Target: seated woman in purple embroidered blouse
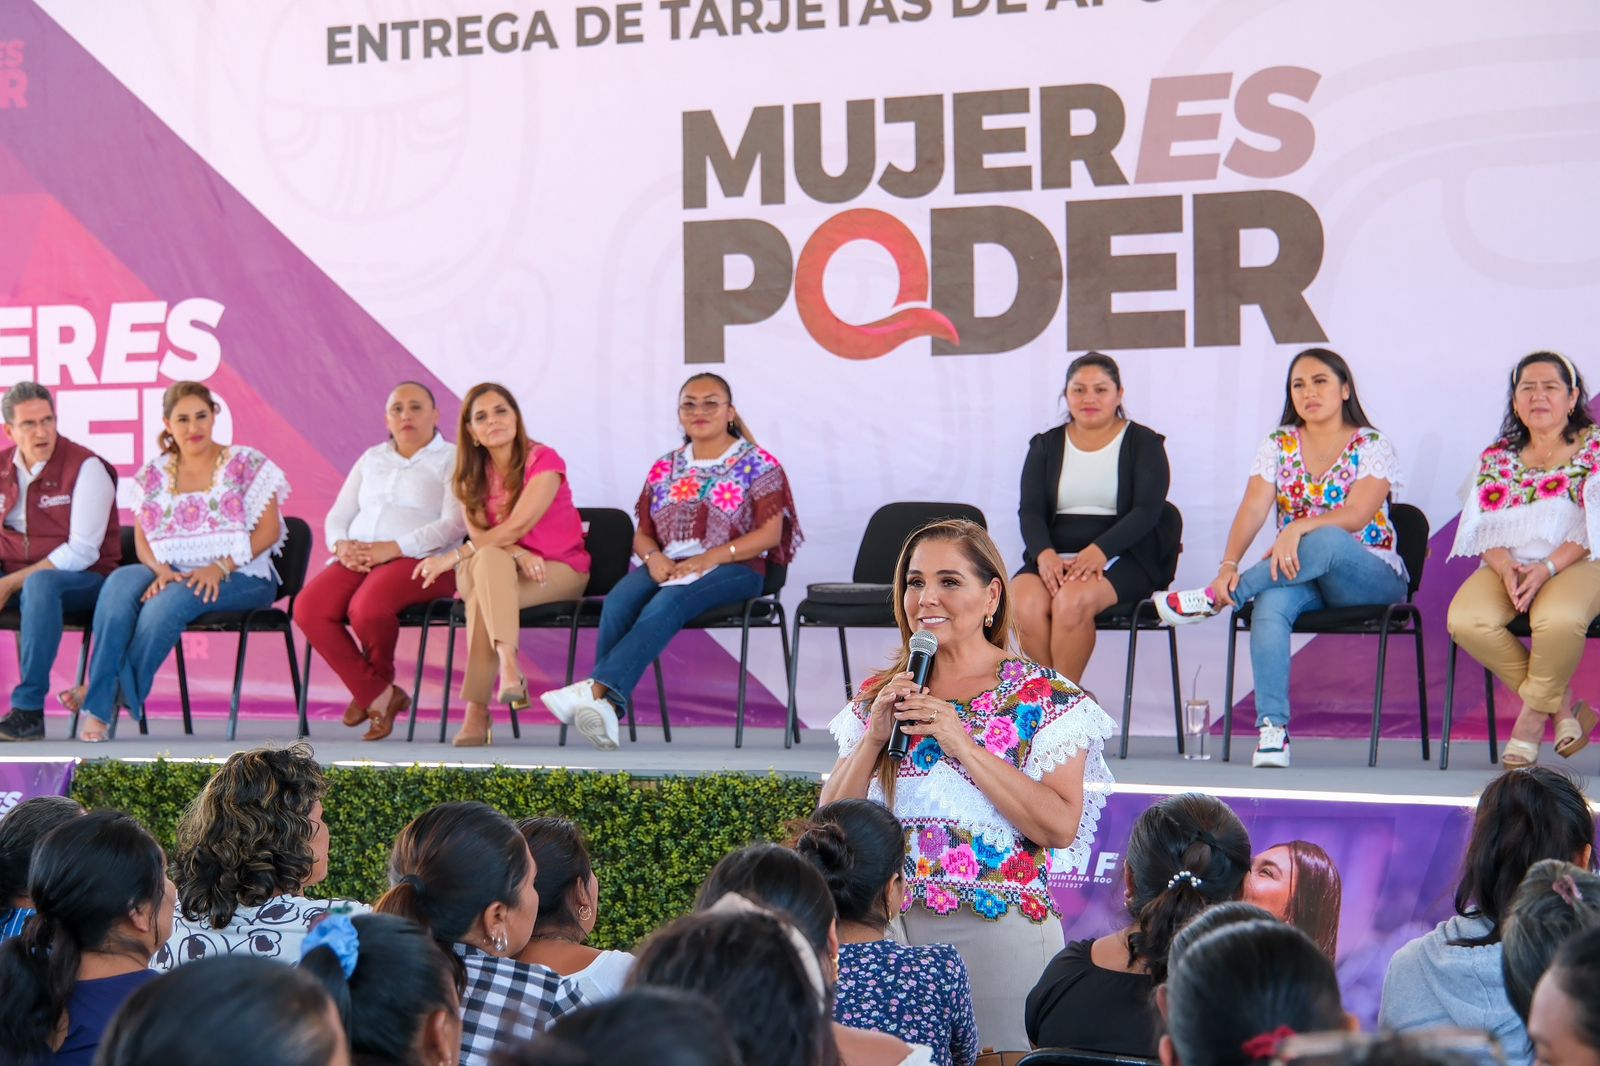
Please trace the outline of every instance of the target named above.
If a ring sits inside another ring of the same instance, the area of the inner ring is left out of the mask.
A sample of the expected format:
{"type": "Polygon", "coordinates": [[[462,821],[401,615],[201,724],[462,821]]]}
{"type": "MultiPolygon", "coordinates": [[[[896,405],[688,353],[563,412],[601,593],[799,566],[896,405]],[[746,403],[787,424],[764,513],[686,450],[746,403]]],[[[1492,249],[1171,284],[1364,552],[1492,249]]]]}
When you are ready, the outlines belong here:
{"type": "Polygon", "coordinates": [[[1511,374],[1507,408],[1497,441],[1483,452],[1462,511],[1451,556],[1480,556],[1483,566],[1464,582],[1449,606],[1448,629],[1456,642],[1522,698],[1522,707],[1500,761],[1508,768],[1536,763],[1547,720],[1554,723],[1556,754],[1569,758],[1587,745],[1598,718],[1585,701],[1575,700],[1570,684],[1585,651],[1587,627],[1600,612],[1600,564],[1594,557],[1600,513],[1600,479],[1590,477],[1600,462],[1600,432],[1588,410],[1589,400],[1582,377],[1563,355],[1538,351],[1521,359],[1511,374]],[[1527,615],[1532,635],[1529,649],[1505,627],[1520,614],[1527,615]]]}
{"type": "Polygon", "coordinates": [[[161,456],[146,463],[133,478],[142,496],[134,509],[138,565],[120,567],[107,578],[97,598],[88,683],[62,695],[70,709],[83,708],[82,741],[104,741],[119,705],[140,719],[155,675],[190,621],[210,611],[243,611],[270,606],[277,597],[279,582],[270,557],[280,552],[288,536],[278,510],[290,491],[282,470],[259,451],[242,445],[225,446],[212,439],[218,407],[206,385],[196,382],[176,382],[164,393],[161,456]]]}
{"type": "Polygon", "coordinates": [[[980,1052],[967,969],[954,947],[946,944],[906,946],[888,937],[889,923],[901,913],[906,896],[904,869],[907,843],[899,821],[885,806],[867,800],[847,799],[823,806],[800,829],[794,847],[822,872],[836,904],[839,948],[833,1017],[840,1025],[885,1033],[932,1048],[933,1061],[941,1066],[973,1066],[980,1052]]]}
{"type": "Polygon", "coordinates": [[[1163,620],[1173,625],[1202,621],[1226,608],[1255,603],[1249,629],[1259,737],[1252,761],[1255,767],[1289,767],[1289,691],[1292,626],[1301,614],[1318,609],[1396,603],[1407,595],[1407,573],[1398,552],[1387,501],[1391,489],[1401,478],[1391,443],[1372,427],[1358,399],[1352,374],[1344,359],[1328,349],[1312,348],[1298,353],[1289,365],[1280,427],[1263,440],[1252,465],[1248,485],[1231,527],[1217,577],[1208,587],[1158,594],[1153,600],[1163,620]],[[1267,517],[1274,514],[1277,535],[1263,561],[1241,572],[1242,561],[1267,517]]]}
{"type": "Polygon", "coordinates": [[[596,663],[591,677],[540,696],[559,721],[572,724],[600,750],[614,750],[618,743],[618,720],[625,712],[637,681],[685,623],[710,609],[760,596],[768,563],[789,564],[802,540],[789,483],[776,458],[756,445],[733,403],[728,382],[713,373],[691,376],[679,392],[678,417],[684,433],[684,445],[660,458],[652,467],[636,506],[637,529],[633,547],[643,565],[630,572],[605,596],[599,628],[596,663]]]}
{"type": "Polygon", "coordinates": [[[895,571],[894,609],[903,642],[917,629],[937,636],[940,645],[925,689],[913,687],[905,648],[891,668],[869,681],[829,725],[842,752],[820,795],[823,805],[847,798],[875,799],[895,812],[907,836],[906,888],[911,904],[901,917],[908,944],[948,943],[957,947],[969,971],[980,1042],[993,1048],[1026,1048],[1021,1001],[1035,978],[1063,943],[1059,914],[1047,888],[1052,866],[1086,868],[1101,808],[1113,781],[1101,753],[1114,724],[1072,681],[1016,655],[1011,606],[1001,554],[981,526],[965,521],[940,521],[914,532],[902,549],[895,571]],[[896,719],[913,741],[909,755],[896,763],[886,751],[896,719]]]}

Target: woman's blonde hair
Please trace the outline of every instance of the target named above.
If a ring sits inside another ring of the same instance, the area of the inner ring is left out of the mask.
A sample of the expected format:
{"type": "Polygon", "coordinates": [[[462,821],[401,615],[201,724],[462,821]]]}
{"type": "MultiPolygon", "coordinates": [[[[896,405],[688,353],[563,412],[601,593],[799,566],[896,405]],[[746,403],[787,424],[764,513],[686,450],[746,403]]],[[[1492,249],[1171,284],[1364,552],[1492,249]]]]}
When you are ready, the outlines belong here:
{"type": "Polygon", "coordinates": [[[502,471],[507,497],[502,515],[502,520],[514,509],[524,485],[525,469],[531,446],[519,405],[509,389],[495,382],[484,382],[472,387],[463,398],[459,417],[456,464],[453,482],[453,490],[471,523],[481,528],[487,527],[488,469],[490,461],[488,450],[476,442],[470,430],[473,407],[477,400],[491,393],[502,396],[512,411],[516,422],[509,469],[502,471]]]}
{"type": "MultiPolygon", "coordinates": [[[[869,704],[890,679],[908,668],[910,654],[908,645],[913,632],[911,620],[904,609],[910,561],[916,548],[927,540],[955,543],[984,586],[997,579],[1000,584],[1000,599],[984,630],[985,638],[994,646],[1008,652],[1016,648],[1008,581],[1005,575],[1003,556],[983,526],[966,519],[944,519],[926,524],[912,533],[903,545],[896,563],[891,605],[901,638],[899,651],[889,666],[862,686],[858,697],[869,704]]],[[[885,752],[879,756],[876,773],[886,801],[892,808],[897,765],[885,752]]]]}
{"type": "MultiPolygon", "coordinates": [[[[198,397],[206,403],[214,415],[218,413],[220,408],[206,384],[194,381],[178,381],[168,387],[163,396],[162,408],[164,421],[170,419],[177,403],[188,397],[198,397]]],[[[170,432],[164,428],[158,437],[158,445],[162,453],[171,456],[176,456],[179,451],[176,440],[170,432]]]]}

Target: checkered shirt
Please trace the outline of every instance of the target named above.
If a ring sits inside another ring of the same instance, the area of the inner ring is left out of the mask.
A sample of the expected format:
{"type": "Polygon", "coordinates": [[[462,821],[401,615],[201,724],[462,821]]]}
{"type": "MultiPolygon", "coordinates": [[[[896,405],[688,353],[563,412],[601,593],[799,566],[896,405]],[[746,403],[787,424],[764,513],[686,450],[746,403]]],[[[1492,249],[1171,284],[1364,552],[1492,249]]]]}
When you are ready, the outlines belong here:
{"type": "Polygon", "coordinates": [[[462,998],[463,1024],[460,1066],[487,1066],[491,1052],[506,1041],[528,1039],[561,1016],[587,1004],[580,986],[543,966],[495,956],[459,942],[453,946],[465,965],[468,983],[462,998]]]}

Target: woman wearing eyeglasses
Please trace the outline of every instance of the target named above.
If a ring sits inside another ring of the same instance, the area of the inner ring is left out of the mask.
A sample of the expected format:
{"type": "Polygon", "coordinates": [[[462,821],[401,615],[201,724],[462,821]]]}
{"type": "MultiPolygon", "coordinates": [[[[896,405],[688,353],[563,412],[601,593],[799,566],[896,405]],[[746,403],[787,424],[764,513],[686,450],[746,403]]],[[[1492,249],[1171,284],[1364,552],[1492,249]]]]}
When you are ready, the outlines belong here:
{"type": "Polygon", "coordinates": [[[802,540],[789,481],[775,457],[756,445],[732,401],[731,388],[722,377],[707,373],[692,376],[679,391],[678,418],[684,434],[683,445],[655,461],[636,505],[637,528],[633,548],[643,565],[628,573],[605,598],[599,628],[596,665],[590,678],[542,694],[541,699],[560,721],[573,725],[600,750],[613,750],[619,745],[618,719],[625,713],[637,681],[685,623],[712,608],[760,596],[768,563],[789,564],[802,540]]]}

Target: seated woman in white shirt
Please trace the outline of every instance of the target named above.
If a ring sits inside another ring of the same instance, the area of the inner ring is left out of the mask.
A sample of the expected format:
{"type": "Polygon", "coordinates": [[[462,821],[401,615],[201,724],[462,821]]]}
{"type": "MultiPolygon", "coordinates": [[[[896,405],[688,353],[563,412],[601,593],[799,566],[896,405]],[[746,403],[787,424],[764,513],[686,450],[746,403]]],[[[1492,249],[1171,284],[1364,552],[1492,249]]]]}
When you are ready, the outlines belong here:
{"type": "Polygon", "coordinates": [[[635,960],[629,952],[593,948],[584,943],[598,922],[599,886],[581,830],[572,821],[554,816],[520,820],[518,828],[528,845],[536,869],[535,886],[540,905],[533,932],[526,947],[515,956],[519,961],[541,965],[582,986],[588,1001],[594,1003],[619,995],[635,960]]]}
{"type": "Polygon", "coordinates": [[[295,617],[311,646],[328,662],[353,697],[343,715],[347,727],[371,723],[362,740],[380,740],[391,734],[395,717],[409,707],[409,696],[395,684],[394,653],[399,631],[398,615],[407,607],[454,594],[454,573],[446,571],[427,589],[414,573],[416,561],[456,547],[466,535],[465,519],[450,486],[457,450],[436,431],[439,415],[432,393],[422,384],[404,381],[389,394],[385,417],[390,439],[365,451],[351,471],[325,521],[325,542],[333,557],[322,572],[306,584],[296,602],[295,617]]]}

